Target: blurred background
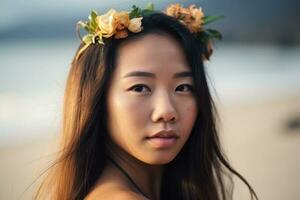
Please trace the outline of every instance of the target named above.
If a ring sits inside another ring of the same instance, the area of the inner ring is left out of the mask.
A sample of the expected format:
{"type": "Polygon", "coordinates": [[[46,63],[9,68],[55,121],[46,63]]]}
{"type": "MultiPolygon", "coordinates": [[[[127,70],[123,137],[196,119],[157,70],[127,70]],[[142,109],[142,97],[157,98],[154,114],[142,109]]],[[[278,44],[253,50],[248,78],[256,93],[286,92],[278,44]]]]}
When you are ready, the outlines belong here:
{"type": "MultiPolygon", "coordinates": [[[[192,3],[202,7],[206,14],[222,14],[227,17],[210,26],[221,31],[224,37],[223,41],[215,43],[215,50],[210,62],[206,63],[211,88],[218,107],[221,121],[220,134],[224,149],[231,163],[252,185],[261,200],[300,200],[300,24],[300,1],[294,0],[251,0],[214,0],[182,1],[153,0],[156,10],[163,10],[168,4],[177,2],[186,6],[192,3]]],[[[71,61],[79,44],[75,31],[76,21],[85,20],[92,9],[102,13],[113,7],[119,10],[130,10],[133,4],[143,7],[150,1],[138,0],[97,0],[59,0],[45,1],[29,0],[25,1],[1,0],[0,5],[0,199],[31,199],[41,179],[36,179],[52,161],[56,146],[60,124],[63,94],[66,79],[71,61]]],[[[236,178],[234,200],[250,199],[246,187],[236,178]]]]}

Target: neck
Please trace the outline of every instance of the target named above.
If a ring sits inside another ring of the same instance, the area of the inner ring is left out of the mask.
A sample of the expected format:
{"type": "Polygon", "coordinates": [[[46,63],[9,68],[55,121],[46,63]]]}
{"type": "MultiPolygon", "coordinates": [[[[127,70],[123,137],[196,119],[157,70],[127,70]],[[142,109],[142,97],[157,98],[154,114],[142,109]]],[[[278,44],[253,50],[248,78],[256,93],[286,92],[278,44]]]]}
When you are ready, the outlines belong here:
{"type": "MultiPolygon", "coordinates": [[[[161,177],[162,177],[163,165],[151,165],[143,162],[137,159],[118,147],[110,148],[109,155],[111,159],[113,159],[130,177],[134,182],[142,191],[148,198],[155,200],[159,200],[160,198],[161,177]]],[[[129,181],[125,174],[124,174],[123,178],[128,182],[131,188],[138,192],[134,186],[129,181]]],[[[112,167],[116,170],[120,170],[115,166],[111,163],[110,167],[112,167]]]]}

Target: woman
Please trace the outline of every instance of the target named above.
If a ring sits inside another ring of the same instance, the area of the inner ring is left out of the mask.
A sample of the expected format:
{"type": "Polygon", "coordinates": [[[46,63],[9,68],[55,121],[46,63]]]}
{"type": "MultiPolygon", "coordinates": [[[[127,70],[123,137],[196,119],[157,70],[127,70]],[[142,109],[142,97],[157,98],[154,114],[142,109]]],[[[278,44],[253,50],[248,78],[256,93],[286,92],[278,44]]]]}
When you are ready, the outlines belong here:
{"type": "Polygon", "coordinates": [[[60,155],[37,194],[35,199],[45,199],[45,195],[53,199],[84,199],[88,200],[103,199],[150,199],[154,200],[173,199],[203,199],[208,200],[231,199],[232,195],[224,181],[231,180],[230,173],[237,175],[248,187],[252,197],[258,198],[246,180],[230,166],[222,153],[216,128],[216,110],[208,88],[203,61],[209,58],[211,50],[208,42],[204,42],[203,21],[197,21],[197,16],[203,19],[203,15],[193,6],[186,10],[177,4],[168,8],[166,13],[154,12],[150,5],[144,10],[134,7],[128,18],[125,13],[110,10],[106,15],[99,16],[93,11],[90,17],[90,22],[80,24],[90,32],[83,39],[74,59],[69,74],[65,94],[62,142],[62,150],[60,155]]]}

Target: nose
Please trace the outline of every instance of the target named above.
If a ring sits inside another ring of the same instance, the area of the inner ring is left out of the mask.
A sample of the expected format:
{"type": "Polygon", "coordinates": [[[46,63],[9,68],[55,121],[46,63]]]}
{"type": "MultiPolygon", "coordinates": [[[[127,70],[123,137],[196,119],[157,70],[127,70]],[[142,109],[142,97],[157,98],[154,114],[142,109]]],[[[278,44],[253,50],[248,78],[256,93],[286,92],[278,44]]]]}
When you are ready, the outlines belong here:
{"type": "Polygon", "coordinates": [[[178,120],[178,114],[175,107],[174,103],[170,97],[169,94],[165,93],[166,94],[159,93],[161,94],[158,94],[154,101],[154,107],[151,118],[153,122],[161,122],[159,121],[165,122],[169,122],[173,123],[178,120]]]}

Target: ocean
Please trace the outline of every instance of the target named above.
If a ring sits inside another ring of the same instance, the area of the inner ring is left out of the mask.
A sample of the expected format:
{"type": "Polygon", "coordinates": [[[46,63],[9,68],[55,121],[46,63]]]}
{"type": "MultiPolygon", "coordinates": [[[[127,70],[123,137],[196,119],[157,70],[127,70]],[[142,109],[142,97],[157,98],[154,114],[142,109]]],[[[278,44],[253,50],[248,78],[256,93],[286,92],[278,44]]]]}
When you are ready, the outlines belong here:
{"type": "MultiPolygon", "coordinates": [[[[6,41],[1,43],[0,50],[0,147],[20,142],[41,136],[52,134],[56,134],[60,124],[63,93],[66,79],[70,64],[79,43],[77,40],[63,38],[61,39],[44,39],[26,40],[6,41]]],[[[211,61],[205,63],[208,74],[209,82],[214,98],[222,103],[229,104],[265,101],[274,98],[287,95],[300,94],[300,47],[283,47],[266,44],[229,44],[224,43],[216,45],[211,61]]]]}

